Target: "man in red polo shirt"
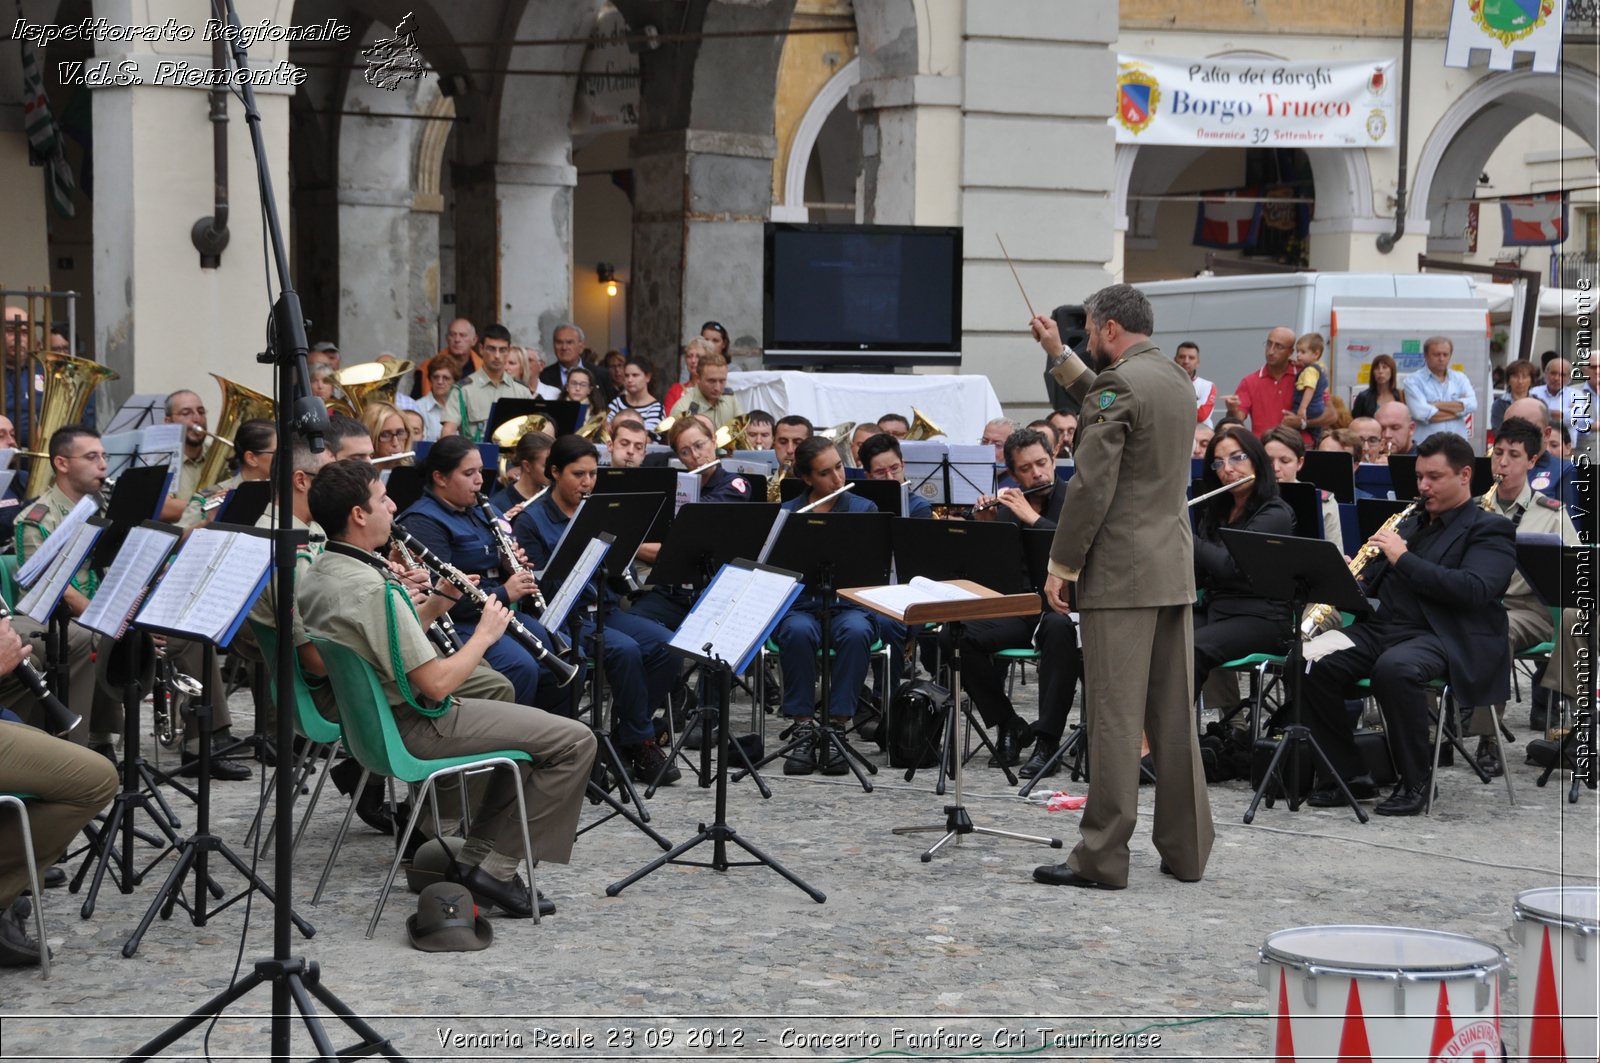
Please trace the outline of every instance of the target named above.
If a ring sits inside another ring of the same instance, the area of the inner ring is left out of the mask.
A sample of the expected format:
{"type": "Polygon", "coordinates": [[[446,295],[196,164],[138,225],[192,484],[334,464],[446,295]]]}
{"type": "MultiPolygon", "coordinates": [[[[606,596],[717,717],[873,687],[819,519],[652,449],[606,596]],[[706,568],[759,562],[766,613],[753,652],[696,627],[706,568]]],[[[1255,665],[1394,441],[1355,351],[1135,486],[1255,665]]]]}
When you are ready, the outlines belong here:
{"type": "Polygon", "coordinates": [[[1265,362],[1264,367],[1241,380],[1236,394],[1223,396],[1229,417],[1249,418],[1250,428],[1260,437],[1281,423],[1302,431],[1306,425],[1294,412],[1295,375],[1289,363],[1296,337],[1294,330],[1280,325],[1269,332],[1265,345],[1265,362]]]}

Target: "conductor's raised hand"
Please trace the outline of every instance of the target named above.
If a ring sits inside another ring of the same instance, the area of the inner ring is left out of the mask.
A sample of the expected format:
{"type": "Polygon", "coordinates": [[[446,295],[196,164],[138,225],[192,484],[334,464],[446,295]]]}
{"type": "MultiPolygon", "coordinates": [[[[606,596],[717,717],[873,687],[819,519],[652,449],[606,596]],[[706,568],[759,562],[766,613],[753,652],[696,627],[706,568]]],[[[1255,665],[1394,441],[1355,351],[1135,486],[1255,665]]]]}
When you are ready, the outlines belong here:
{"type": "Polygon", "coordinates": [[[1057,324],[1053,319],[1044,315],[1035,315],[1029,323],[1032,336],[1050,358],[1059,357],[1065,349],[1057,324]]]}

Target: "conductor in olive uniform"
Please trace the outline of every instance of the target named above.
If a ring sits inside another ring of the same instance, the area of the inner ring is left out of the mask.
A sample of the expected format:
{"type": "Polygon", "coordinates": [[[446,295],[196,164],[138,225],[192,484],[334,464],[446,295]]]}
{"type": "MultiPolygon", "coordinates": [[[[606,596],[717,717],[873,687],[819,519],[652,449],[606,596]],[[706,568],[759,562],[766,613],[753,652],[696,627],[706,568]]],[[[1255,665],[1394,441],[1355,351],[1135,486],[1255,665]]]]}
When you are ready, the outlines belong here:
{"type": "Polygon", "coordinates": [[[1201,879],[1215,835],[1193,720],[1192,541],[1185,496],[1190,477],[1194,396],[1187,374],[1149,340],[1154,317],[1147,299],[1133,287],[1119,283],[1086,298],[1087,354],[1099,372],[1064,347],[1053,320],[1039,315],[1031,323],[1034,336],[1053,359],[1052,377],[1081,402],[1083,412],[1074,450],[1076,465],[1051,549],[1045,599],[1057,612],[1068,612],[1067,583],[1075,581],[1086,681],[1090,760],[1094,776],[1080,826],[1082,837],[1065,864],[1036,868],[1037,882],[1118,890],[1127,886],[1130,839],[1137,819],[1141,732],[1148,735],[1157,773],[1153,838],[1164,872],[1187,882],[1201,879]]]}

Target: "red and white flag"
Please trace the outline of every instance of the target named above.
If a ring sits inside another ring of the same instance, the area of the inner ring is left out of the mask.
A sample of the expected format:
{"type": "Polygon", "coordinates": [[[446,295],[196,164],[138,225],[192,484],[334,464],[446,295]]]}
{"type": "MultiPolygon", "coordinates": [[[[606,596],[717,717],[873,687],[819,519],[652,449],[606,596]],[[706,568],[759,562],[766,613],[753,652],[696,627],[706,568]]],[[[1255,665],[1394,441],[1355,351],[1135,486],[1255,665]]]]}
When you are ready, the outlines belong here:
{"type": "Polygon", "coordinates": [[[1568,230],[1567,196],[1563,191],[1544,195],[1510,198],[1501,201],[1504,232],[1503,246],[1556,245],[1565,242],[1568,230]]]}
{"type": "Polygon", "coordinates": [[[1198,246],[1217,248],[1235,248],[1251,246],[1256,242],[1261,224],[1262,210],[1260,202],[1240,201],[1234,197],[1243,196],[1253,200],[1260,193],[1252,187],[1225,193],[1224,198],[1206,199],[1198,205],[1193,243],[1198,246]]]}

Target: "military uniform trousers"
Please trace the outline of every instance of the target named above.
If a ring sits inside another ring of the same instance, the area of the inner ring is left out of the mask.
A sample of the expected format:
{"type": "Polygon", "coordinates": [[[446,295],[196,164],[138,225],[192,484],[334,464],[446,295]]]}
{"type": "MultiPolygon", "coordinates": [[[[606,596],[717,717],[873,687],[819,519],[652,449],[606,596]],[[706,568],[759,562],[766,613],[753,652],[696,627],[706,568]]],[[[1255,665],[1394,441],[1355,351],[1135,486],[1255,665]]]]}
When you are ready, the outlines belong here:
{"type": "MultiPolygon", "coordinates": [[[[597,746],[592,731],[580,723],[520,704],[469,698],[458,700],[447,713],[430,718],[401,705],[393,710],[406,749],[421,758],[451,757],[511,749],[526,751],[534,763],[519,765],[530,835],[536,850],[529,859],[567,864],[575,841],[577,824],[597,746]]],[[[515,860],[524,855],[521,828],[516,821],[516,801],[509,773],[502,768],[492,773],[474,815],[469,839],[487,843],[497,855],[515,860]]]]}
{"type": "MultiPolygon", "coordinates": [[[[37,796],[28,806],[34,852],[40,875],[57,861],[80,829],[109,803],[118,790],[118,772],[105,757],[73,743],[57,739],[24,724],[0,721],[0,790],[37,796]]],[[[20,817],[9,809],[0,811],[0,909],[10,905],[27,885],[28,877],[20,831],[20,817]]]]}
{"type": "Polygon", "coordinates": [[[1179,879],[1201,878],[1215,837],[1192,711],[1192,608],[1187,604],[1138,608],[1081,610],[1080,627],[1085,672],[1090,761],[1093,778],[1080,826],[1082,838],[1069,857],[1069,866],[1086,877],[1117,887],[1127,884],[1130,840],[1137,821],[1142,732],[1148,735],[1156,773],[1153,845],[1179,879]]]}

